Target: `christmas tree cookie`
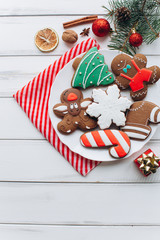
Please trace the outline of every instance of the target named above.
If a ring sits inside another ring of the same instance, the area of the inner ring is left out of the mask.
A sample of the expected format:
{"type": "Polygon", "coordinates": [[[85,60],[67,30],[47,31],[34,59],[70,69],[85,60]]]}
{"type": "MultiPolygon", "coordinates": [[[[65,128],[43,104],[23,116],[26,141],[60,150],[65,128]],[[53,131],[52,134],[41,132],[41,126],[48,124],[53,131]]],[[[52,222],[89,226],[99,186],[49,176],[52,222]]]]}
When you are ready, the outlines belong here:
{"type": "Polygon", "coordinates": [[[112,73],[108,71],[108,67],[104,62],[104,56],[100,54],[99,53],[97,48],[93,47],[81,58],[77,58],[73,63],[73,67],[75,70],[71,85],[75,88],[78,87],[85,89],[89,87],[94,86],[107,85],[113,83],[114,79],[113,75],[112,73]]]}

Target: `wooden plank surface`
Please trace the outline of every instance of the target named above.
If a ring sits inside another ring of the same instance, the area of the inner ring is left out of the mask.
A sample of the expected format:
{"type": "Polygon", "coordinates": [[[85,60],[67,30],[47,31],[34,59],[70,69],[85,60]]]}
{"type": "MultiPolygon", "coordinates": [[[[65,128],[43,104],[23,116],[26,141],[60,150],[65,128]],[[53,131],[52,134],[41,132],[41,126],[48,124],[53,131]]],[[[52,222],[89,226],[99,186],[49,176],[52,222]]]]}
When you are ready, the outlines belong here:
{"type": "MultiPolygon", "coordinates": [[[[62,41],[61,37],[64,30],[62,24],[63,23],[74,19],[82,16],[42,16],[44,17],[36,16],[32,17],[0,17],[0,28],[3,33],[5,37],[1,38],[0,56],[9,55],[7,56],[14,55],[18,56],[25,55],[63,55],[69,48],[73,47],[73,44],[67,44],[62,41]],[[46,27],[51,27],[57,31],[59,36],[59,44],[57,48],[53,52],[49,53],[45,53],[45,54],[38,50],[34,43],[34,37],[37,31],[46,27]]],[[[160,38],[152,44],[152,47],[143,44],[139,49],[140,53],[148,54],[152,55],[154,50],[154,55],[160,55],[160,47],[159,49],[160,42],[160,38]]],[[[90,36],[95,38],[101,46],[102,48],[106,48],[110,40],[109,36],[101,38],[94,35],[91,30],[90,36]]],[[[79,37],[77,43],[82,41],[88,37],[83,37],[79,35],[79,34],[86,25],[80,25],[73,28],[78,33],[79,37]]],[[[91,27],[91,24],[86,24],[87,27],[91,27]]]]}
{"type": "MultiPolygon", "coordinates": [[[[57,182],[61,183],[66,182],[83,182],[90,183],[88,182],[97,183],[138,183],[142,182],[147,183],[160,182],[160,170],[158,170],[156,174],[153,174],[146,178],[141,174],[133,162],[135,155],[129,159],[111,162],[103,162],[98,166],[89,174],[85,177],[83,177],[75,171],[67,161],[45,140],[0,140],[0,181],[4,181],[39,182],[57,182]]],[[[158,155],[160,155],[160,141],[156,142],[152,141],[143,148],[140,153],[150,148],[158,155]]]]}
{"type": "MultiPolygon", "coordinates": [[[[160,182],[160,173],[144,178],[133,163],[133,158],[127,160],[101,164],[86,177],[80,176],[70,165],[43,137],[34,127],[24,113],[12,98],[12,94],[31,80],[36,75],[66,51],[73,46],[64,43],[61,39],[63,30],[62,23],[85,15],[98,14],[103,17],[104,11],[101,6],[108,5],[108,1],[104,0],[87,1],[59,0],[61,1],[49,0],[44,1],[40,0],[29,1],[19,0],[7,0],[0,3],[0,28],[2,33],[0,49],[0,110],[1,114],[0,137],[0,239],[6,240],[33,239],[45,240],[56,239],[78,239],[91,240],[100,239],[137,239],[158,239],[160,232],[160,209],[158,205],[160,182]],[[43,27],[51,27],[58,31],[60,42],[56,50],[48,54],[41,53],[34,44],[34,34],[43,27]],[[154,200],[154,210],[147,205],[154,200]]],[[[148,55],[149,65],[160,64],[160,41],[159,39],[151,45],[140,47],[139,51],[148,55]]],[[[150,147],[160,156],[160,126],[151,142],[147,144],[142,151],[150,147]]],[[[90,36],[96,38],[102,48],[106,48],[110,38],[97,38],[91,32],[90,36]]],[[[79,34],[85,26],[76,26],[74,30],[79,34]]],[[[86,38],[79,37],[78,42],[86,38]]],[[[92,25],[87,23],[87,27],[92,25]]]]}
{"type": "Polygon", "coordinates": [[[68,184],[62,183],[61,184],[57,183],[37,183],[39,184],[31,183],[0,183],[0,223],[23,223],[42,224],[91,225],[160,225],[160,208],[158,207],[160,195],[160,184],[99,184],[100,183],[94,184],[72,183],[68,184]],[[148,201],[150,199],[155,200],[152,203],[152,207],[150,207],[148,201]],[[149,194],[153,198],[148,198],[149,194]]]}
{"type": "Polygon", "coordinates": [[[2,16],[9,15],[18,15],[22,16],[27,15],[53,15],[66,14],[64,15],[71,14],[104,14],[104,10],[102,9],[102,5],[107,5],[109,1],[103,0],[93,0],[95,1],[88,0],[86,5],[86,1],[84,0],[79,1],[67,0],[55,1],[57,0],[46,0],[45,2],[42,0],[27,1],[21,0],[13,0],[15,1],[10,0],[6,0],[6,1],[0,3],[0,15],[2,16]]]}
{"type": "Polygon", "coordinates": [[[88,240],[90,239],[95,240],[99,239],[103,240],[110,239],[117,239],[117,235],[119,240],[142,240],[142,232],[143,234],[143,238],[146,240],[154,239],[158,239],[160,234],[160,226],[47,226],[42,225],[38,226],[32,225],[14,225],[6,224],[8,225],[2,224],[4,225],[0,225],[0,235],[3,240],[15,239],[18,240],[53,240],[53,238],[57,240],[63,240],[65,235],[65,240],[88,240]]]}

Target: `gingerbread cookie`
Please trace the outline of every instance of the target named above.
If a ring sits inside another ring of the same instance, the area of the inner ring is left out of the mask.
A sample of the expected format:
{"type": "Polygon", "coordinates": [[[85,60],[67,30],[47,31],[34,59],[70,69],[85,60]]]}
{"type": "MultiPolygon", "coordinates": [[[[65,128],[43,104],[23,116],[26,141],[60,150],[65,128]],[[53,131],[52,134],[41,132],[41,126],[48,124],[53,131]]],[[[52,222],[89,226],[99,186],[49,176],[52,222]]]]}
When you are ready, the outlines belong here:
{"type": "Polygon", "coordinates": [[[108,71],[108,67],[104,62],[104,56],[100,54],[99,53],[97,48],[93,47],[81,58],[77,58],[74,60],[73,67],[75,71],[72,81],[71,85],[75,88],[78,87],[85,89],[92,86],[107,85],[113,83],[114,79],[114,78],[112,73],[108,71]]]}
{"type": "Polygon", "coordinates": [[[144,99],[147,94],[148,84],[153,84],[157,82],[159,80],[160,76],[160,69],[158,66],[154,66],[147,68],[146,67],[147,63],[147,59],[144,55],[140,54],[136,54],[133,58],[125,54],[120,54],[114,58],[111,65],[112,70],[116,77],[115,81],[119,88],[123,90],[129,88],[131,89],[130,95],[134,101],[138,101],[144,99]]]}
{"type": "Polygon", "coordinates": [[[63,119],[62,121],[58,123],[57,127],[60,132],[64,134],[69,134],[76,130],[78,128],[82,130],[86,130],[95,128],[97,125],[97,123],[95,119],[93,119],[86,114],[86,110],[87,106],[93,101],[89,98],[83,99],[83,95],[80,90],[79,90],[71,88],[66,90],[61,94],[61,103],[55,105],[53,108],[54,113],[59,117],[62,117],[63,119]]]}
{"type": "Polygon", "coordinates": [[[100,128],[100,129],[104,129],[109,128],[112,123],[112,122],[118,126],[124,126],[126,120],[124,112],[128,109],[129,109],[132,103],[125,97],[121,97],[120,95],[120,91],[116,84],[113,85],[108,87],[109,88],[105,91],[104,91],[100,89],[94,89],[92,93],[93,103],[89,105],[86,111],[91,117],[95,117],[98,118],[98,124],[100,128]]]}
{"type": "Polygon", "coordinates": [[[156,123],[160,123],[160,109],[156,104],[146,101],[140,101],[133,103],[126,117],[126,125],[120,129],[127,133],[128,136],[132,139],[145,140],[150,134],[152,129],[151,128],[149,125],[149,122],[156,123]]]}
{"type": "Polygon", "coordinates": [[[130,145],[131,146],[129,137],[124,132],[117,130],[101,130],[97,131],[94,131],[83,134],[80,139],[81,140],[81,144],[86,147],[95,148],[106,147],[110,147],[109,152],[112,157],[117,158],[121,158],[125,157],[128,153],[130,149],[130,145]]]}

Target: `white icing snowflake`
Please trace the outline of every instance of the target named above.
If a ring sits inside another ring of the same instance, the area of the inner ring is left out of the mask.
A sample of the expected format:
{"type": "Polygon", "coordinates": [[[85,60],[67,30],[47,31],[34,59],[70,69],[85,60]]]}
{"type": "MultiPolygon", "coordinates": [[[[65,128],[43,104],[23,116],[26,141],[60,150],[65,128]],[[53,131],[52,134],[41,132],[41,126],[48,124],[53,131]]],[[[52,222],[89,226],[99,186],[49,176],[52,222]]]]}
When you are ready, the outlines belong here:
{"type": "Polygon", "coordinates": [[[126,118],[124,112],[128,109],[129,109],[132,103],[132,102],[125,97],[121,97],[120,95],[120,91],[117,85],[112,85],[105,91],[104,91],[100,89],[94,89],[92,93],[92,97],[94,101],[91,105],[89,105],[86,111],[91,117],[94,117],[98,118],[98,124],[101,129],[104,129],[109,128],[113,121],[117,126],[124,126],[125,124],[126,118]]]}

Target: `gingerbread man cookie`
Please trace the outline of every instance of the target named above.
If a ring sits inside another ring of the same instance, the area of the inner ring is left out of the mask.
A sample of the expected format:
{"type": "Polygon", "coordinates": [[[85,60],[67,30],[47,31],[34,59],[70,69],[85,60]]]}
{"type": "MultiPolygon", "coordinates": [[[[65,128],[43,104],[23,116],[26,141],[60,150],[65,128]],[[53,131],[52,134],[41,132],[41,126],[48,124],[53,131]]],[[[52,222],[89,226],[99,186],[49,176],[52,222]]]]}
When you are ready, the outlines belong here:
{"type": "Polygon", "coordinates": [[[120,54],[114,58],[111,65],[112,70],[116,77],[115,81],[119,88],[122,90],[129,88],[131,89],[130,95],[134,101],[138,101],[144,99],[147,94],[148,84],[153,84],[157,82],[159,80],[160,76],[160,68],[157,66],[152,66],[148,68],[146,68],[147,63],[147,59],[144,55],[140,54],[136,54],[133,58],[125,54],[120,54]]]}
{"type": "Polygon", "coordinates": [[[90,117],[86,114],[86,109],[88,106],[92,101],[90,98],[83,99],[83,95],[80,90],[79,90],[71,88],[66,90],[61,94],[61,103],[55,105],[53,108],[54,113],[59,117],[62,117],[63,119],[62,121],[58,123],[57,127],[60,132],[64,134],[69,134],[76,130],[78,128],[82,130],[86,130],[96,128],[97,124],[96,120],[90,117]]]}
{"type": "Polygon", "coordinates": [[[113,75],[112,73],[108,71],[108,67],[104,62],[104,57],[101,53],[100,55],[96,47],[92,47],[82,58],[76,58],[73,63],[73,67],[75,71],[72,81],[71,86],[77,88],[77,87],[85,89],[89,87],[95,86],[106,85],[113,83],[114,79],[113,75]]]}
{"type": "Polygon", "coordinates": [[[128,136],[132,139],[145,140],[150,134],[152,130],[150,126],[149,127],[149,122],[156,123],[154,124],[160,123],[160,108],[155,104],[151,102],[145,101],[139,101],[134,103],[133,103],[126,117],[126,124],[125,126],[121,128],[124,132],[126,132],[128,136]]]}

